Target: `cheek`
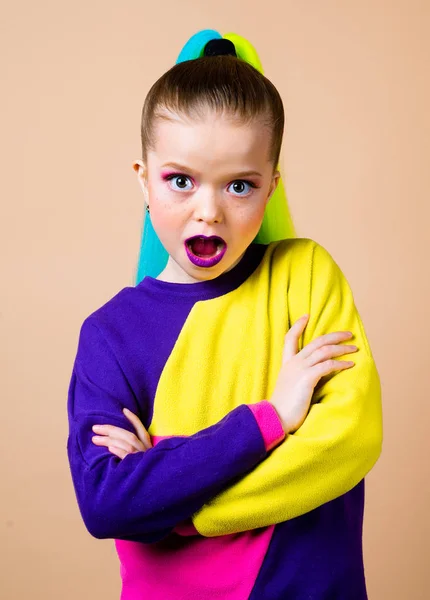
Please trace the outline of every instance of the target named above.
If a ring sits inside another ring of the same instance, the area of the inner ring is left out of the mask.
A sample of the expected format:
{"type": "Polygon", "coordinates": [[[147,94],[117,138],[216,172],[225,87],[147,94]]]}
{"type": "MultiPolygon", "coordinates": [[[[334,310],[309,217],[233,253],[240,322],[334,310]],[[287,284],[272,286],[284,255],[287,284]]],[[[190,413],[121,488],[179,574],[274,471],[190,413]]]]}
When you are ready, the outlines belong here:
{"type": "Polygon", "coordinates": [[[248,230],[258,228],[261,224],[262,220],[264,216],[265,209],[265,205],[263,201],[244,209],[236,214],[234,219],[239,229],[248,230]]]}
{"type": "Polygon", "coordinates": [[[165,192],[162,185],[153,183],[148,185],[148,191],[150,210],[152,220],[157,219],[157,221],[162,220],[164,217],[168,208],[165,196],[165,192]]]}
{"type": "Polygon", "coordinates": [[[151,222],[152,221],[154,228],[163,231],[168,231],[175,227],[175,219],[174,215],[168,208],[164,202],[159,198],[150,205],[151,222]]]}
{"type": "Polygon", "coordinates": [[[178,226],[181,219],[180,210],[172,204],[168,197],[165,189],[161,186],[154,185],[148,187],[151,221],[155,229],[161,232],[165,232],[174,231],[178,226]]]}

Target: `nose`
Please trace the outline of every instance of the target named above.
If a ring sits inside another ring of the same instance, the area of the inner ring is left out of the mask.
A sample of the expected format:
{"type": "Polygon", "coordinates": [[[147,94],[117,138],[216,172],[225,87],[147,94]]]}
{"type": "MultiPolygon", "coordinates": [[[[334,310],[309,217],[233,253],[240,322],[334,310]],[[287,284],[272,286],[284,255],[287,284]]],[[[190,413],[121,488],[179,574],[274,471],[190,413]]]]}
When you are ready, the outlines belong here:
{"type": "Polygon", "coordinates": [[[197,221],[203,221],[208,223],[221,222],[222,218],[222,208],[220,200],[216,192],[210,189],[205,191],[201,190],[201,193],[195,195],[195,203],[194,216],[197,221]]]}

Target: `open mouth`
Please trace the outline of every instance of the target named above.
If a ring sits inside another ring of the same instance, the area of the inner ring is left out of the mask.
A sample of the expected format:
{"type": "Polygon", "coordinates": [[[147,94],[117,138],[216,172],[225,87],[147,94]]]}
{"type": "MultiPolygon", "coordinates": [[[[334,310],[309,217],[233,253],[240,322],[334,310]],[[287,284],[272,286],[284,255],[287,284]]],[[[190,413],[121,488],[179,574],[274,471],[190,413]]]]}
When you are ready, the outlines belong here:
{"type": "Polygon", "coordinates": [[[222,252],[226,245],[225,241],[221,238],[217,236],[212,236],[208,237],[202,236],[196,236],[185,241],[187,246],[187,247],[191,253],[200,258],[211,258],[216,256],[222,252]]]}

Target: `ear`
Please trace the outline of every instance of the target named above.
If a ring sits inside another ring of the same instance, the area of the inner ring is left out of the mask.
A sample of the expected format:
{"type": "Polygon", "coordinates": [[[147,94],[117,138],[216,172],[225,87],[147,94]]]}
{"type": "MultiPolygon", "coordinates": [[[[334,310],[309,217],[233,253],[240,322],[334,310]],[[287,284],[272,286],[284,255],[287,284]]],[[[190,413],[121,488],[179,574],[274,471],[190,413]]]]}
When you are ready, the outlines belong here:
{"type": "Polygon", "coordinates": [[[270,186],[268,195],[266,201],[266,206],[275,191],[278,185],[281,175],[280,171],[275,169],[270,186]]]}
{"type": "Polygon", "coordinates": [[[144,195],[146,204],[148,204],[147,200],[148,196],[147,177],[147,170],[146,166],[143,161],[139,159],[134,162],[132,166],[137,175],[138,181],[144,195]]]}

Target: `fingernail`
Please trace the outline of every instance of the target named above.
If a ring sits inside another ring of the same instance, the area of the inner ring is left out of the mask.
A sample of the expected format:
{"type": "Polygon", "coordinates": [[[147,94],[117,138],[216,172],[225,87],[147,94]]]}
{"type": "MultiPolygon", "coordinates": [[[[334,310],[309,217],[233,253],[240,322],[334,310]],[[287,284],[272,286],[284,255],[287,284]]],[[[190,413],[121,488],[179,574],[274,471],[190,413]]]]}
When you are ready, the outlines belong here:
{"type": "Polygon", "coordinates": [[[128,413],[130,411],[126,408],[124,408],[123,411],[124,413],[128,413]]]}

